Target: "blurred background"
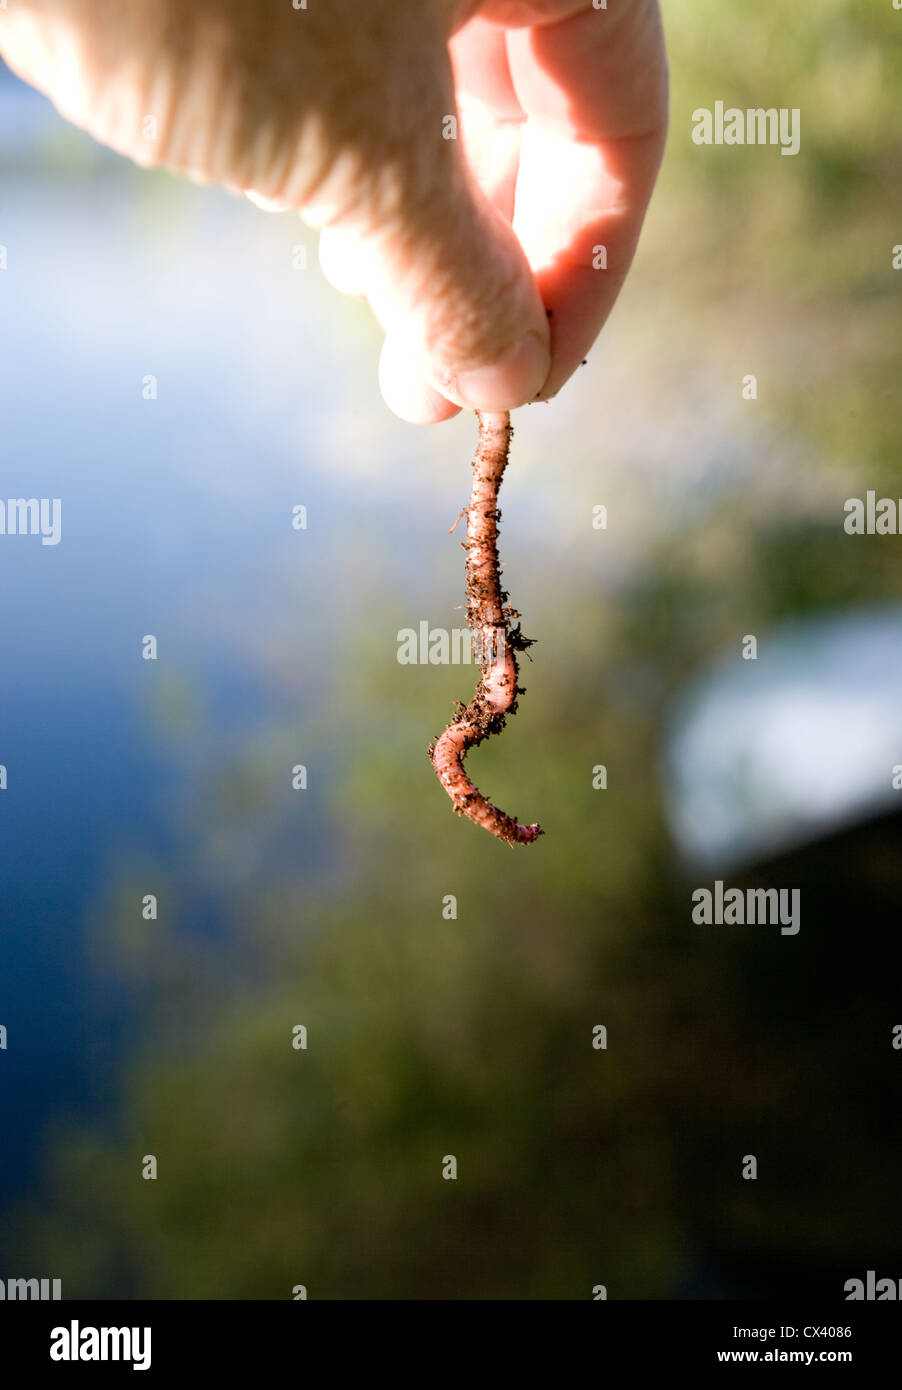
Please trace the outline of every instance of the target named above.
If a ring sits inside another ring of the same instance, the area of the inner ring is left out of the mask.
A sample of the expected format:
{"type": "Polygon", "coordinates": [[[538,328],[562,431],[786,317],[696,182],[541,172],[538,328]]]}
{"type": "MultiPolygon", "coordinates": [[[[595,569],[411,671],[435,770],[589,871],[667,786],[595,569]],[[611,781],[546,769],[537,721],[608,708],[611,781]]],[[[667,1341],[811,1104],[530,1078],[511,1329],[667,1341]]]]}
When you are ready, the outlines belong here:
{"type": "Polygon", "coordinates": [[[390,417],[375,388],[379,336],[365,309],[336,295],[319,276],[314,241],[297,220],[130,165],[63,124],[46,101],[0,70],[1,495],[62,498],[62,542],[0,541],[0,761],[9,771],[0,802],[0,1025],[0,1275],[62,1277],[64,1297],[261,1298],[418,1299],[589,1298],[600,1283],[612,1298],[834,1297],[849,1277],[902,1276],[900,1077],[900,800],[892,770],[902,759],[902,539],[844,533],[846,498],[902,495],[902,332],[892,246],[902,241],[899,114],[902,17],[887,3],[665,3],[673,82],[669,152],[631,279],[590,361],[555,402],[521,411],[502,499],[505,581],[533,639],[519,712],[502,739],[472,755],[473,778],[502,807],[548,832],[533,849],[512,851],[452,814],[425,749],[475,683],[472,667],[398,664],[400,628],[463,626],[463,551],[447,530],[468,497],[473,419],[417,430],[390,417]],[[801,888],[801,931],[694,925],[689,894],[715,882],[801,888]],[[801,108],[801,152],[693,145],[691,112],[715,104],[801,108]],[[158,637],[158,661],[140,659],[144,635],[158,637]],[[758,1181],[741,1178],[745,1154],[758,1157],[758,1181]],[[291,789],[294,765],[307,766],[307,790],[291,789]],[[158,896],[158,920],[142,917],[144,895],[158,896]]]}

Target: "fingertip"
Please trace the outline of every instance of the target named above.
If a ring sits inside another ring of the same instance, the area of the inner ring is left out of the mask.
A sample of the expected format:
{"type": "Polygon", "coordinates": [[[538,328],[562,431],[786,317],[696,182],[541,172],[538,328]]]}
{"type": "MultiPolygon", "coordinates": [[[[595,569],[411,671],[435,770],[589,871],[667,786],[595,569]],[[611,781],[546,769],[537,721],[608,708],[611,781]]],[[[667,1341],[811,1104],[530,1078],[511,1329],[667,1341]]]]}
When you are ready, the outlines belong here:
{"type": "Polygon", "coordinates": [[[319,241],[319,260],[323,275],[330,285],[344,295],[358,299],[366,299],[363,259],[359,241],[353,234],[337,228],[323,228],[319,241]]]}
{"type": "Polygon", "coordinates": [[[379,368],[379,384],[384,399],[389,408],[401,419],[411,424],[435,424],[451,419],[460,413],[460,407],[449,400],[427,382],[413,360],[393,343],[392,338],[386,338],[381,354],[379,368]]]}
{"type": "Polygon", "coordinates": [[[281,200],[266,197],[251,189],[243,189],[244,197],[261,211],[272,213],[282,213],[290,210],[288,204],[281,200]]]}
{"type": "Polygon", "coordinates": [[[457,373],[448,384],[448,395],[462,405],[472,409],[493,411],[514,409],[535,399],[546,383],[551,366],[551,361],[548,334],[531,329],[511,348],[497,357],[495,361],[482,367],[457,373]]]}

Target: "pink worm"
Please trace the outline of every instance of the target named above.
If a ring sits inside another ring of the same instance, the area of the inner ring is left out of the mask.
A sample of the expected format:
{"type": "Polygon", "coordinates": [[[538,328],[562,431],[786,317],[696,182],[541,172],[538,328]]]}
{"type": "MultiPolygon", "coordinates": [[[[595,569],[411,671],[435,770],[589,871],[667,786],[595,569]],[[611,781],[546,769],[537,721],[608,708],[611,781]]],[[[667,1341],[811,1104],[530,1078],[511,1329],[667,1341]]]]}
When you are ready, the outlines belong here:
{"type": "Polygon", "coordinates": [[[467,552],[467,619],[482,672],[473,700],[467,707],[460,704],[448,727],[428,749],[438,777],[451,799],[455,810],[507,843],[532,844],[543,832],[537,824],[523,825],[490,803],[478,790],[464,771],[463,761],[467,751],[504,727],[506,716],[517,712],[518,668],[515,652],[532,645],[511,622],[519,613],[504,604],[508,597],[501,588],[497,542],[500,513],[497,506],[499,488],[508,459],[512,428],[508,412],[477,412],[479,440],[473,464],[474,480],[467,516],[467,538],[463,544],[467,552]]]}

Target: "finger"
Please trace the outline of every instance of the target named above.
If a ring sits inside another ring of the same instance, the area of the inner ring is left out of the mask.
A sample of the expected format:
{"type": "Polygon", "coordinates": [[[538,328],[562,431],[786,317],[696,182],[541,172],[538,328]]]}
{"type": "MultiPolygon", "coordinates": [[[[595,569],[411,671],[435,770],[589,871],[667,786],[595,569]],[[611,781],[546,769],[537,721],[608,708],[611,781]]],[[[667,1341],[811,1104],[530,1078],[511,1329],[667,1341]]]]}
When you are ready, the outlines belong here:
{"type": "Polygon", "coordinates": [[[658,7],[654,0],[623,0],[616,10],[589,9],[560,23],[507,32],[507,46],[512,82],[527,119],[521,146],[514,225],[551,314],[552,368],[541,395],[552,396],[582,361],[608,317],[631,262],[663,152],[666,131],[667,71],[658,7]]]}
{"type": "Polygon", "coordinates": [[[437,36],[429,70],[423,57],[416,81],[423,100],[393,103],[392,163],[352,208],[335,211],[303,208],[305,219],[322,217],[320,225],[337,226],[356,240],[362,288],[386,333],[436,391],[459,406],[496,410],[511,409],[533,398],[545,379],[550,361],[547,321],[537,286],[523,251],[510,226],[492,204],[467,166],[456,126],[455,102],[447,41],[437,36]]]}
{"type": "Polygon", "coordinates": [[[460,122],[460,133],[465,159],[485,195],[506,221],[512,222],[521,136],[525,116],[516,96],[510,74],[504,30],[477,17],[456,33],[449,44],[460,122]]]}
{"type": "Polygon", "coordinates": [[[343,294],[359,299],[365,297],[365,285],[361,246],[358,238],[352,231],[334,227],[325,227],[319,236],[319,259],[323,275],[332,286],[343,294]]]}
{"type": "MultiPolygon", "coordinates": [[[[516,99],[510,77],[503,30],[477,19],[466,25],[449,43],[456,90],[460,140],[465,161],[488,201],[508,223],[512,219],[523,114],[516,99]]],[[[388,333],[380,365],[380,384],[387,403],[402,419],[418,423],[432,423],[454,417],[461,407],[452,403],[424,378],[422,362],[402,346],[399,336],[388,333]]],[[[350,227],[325,227],[320,238],[320,259],[325,277],[340,291],[363,297],[379,267],[367,266],[368,242],[350,227]]]]}
{"type": "Polygon", "coordinates": [[[491,22],[508,28],[529,27],[559,22],[587,9],[593,0],[484,0],[480,8],[481,15],[491,22]]]}
{"type": "Polygon", "coordinates": [[[288,210],[287,204],[278,199],[267,198],[261,195],[254,190],[250,189],[242,190],[246,198],[259,209],[268,213],[282,213],[288,210]]]}
{"type": "Polygon", "coordinates": [[[382,351],[379,368],[379,381],[384,400],[391,410],[403,420],[416,424],[433,424],[452,418],[460,413],[460,408],[449,401],[424,379],[416,363],[390,338],[386,338],[382,351]]]}
{"type": "Polygon", "coordinates": [[[492,410],[512,409],[533,398],[547,376],[550,360],[547,324],[539,293],[525,256],[510,227],[491,206],[473,178],[462,169],[449,170],[450,158],[438,172],[432,197],[424,204],[408,210],[396,223],[360,233],[363,290],[381,324],[435,389],[459,406],[492,410]]]}

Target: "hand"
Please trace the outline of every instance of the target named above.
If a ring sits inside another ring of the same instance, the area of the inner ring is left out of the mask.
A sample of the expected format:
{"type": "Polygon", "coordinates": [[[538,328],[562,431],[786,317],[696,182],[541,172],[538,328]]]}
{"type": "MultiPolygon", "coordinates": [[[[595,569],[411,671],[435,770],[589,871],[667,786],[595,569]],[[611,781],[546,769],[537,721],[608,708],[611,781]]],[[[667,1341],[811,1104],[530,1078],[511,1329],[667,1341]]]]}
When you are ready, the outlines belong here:
{"type": "Polygon", "coordinates": [[[446,419],[465,407],[501,410],[555,394],[581,362],[609,313],[629,266],[662,155],[666,128],[667,72],[657,0],[608,0],[608,9],[595,9],[591,0],[305,0],[207,0],[11,0],[0,14],[0,52],[13,71],[48,94],[64,116],[143,165],[163,165],[250,195],[267,206],[294,209],[321,231],[320,256],[326,277],[343,292],[366,296],[386,333],[379,376],[386,402],[403,418],[421,423],[446,419]]]}

